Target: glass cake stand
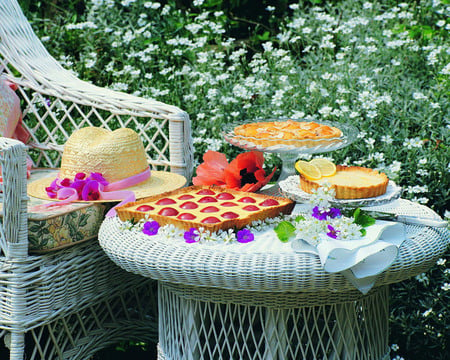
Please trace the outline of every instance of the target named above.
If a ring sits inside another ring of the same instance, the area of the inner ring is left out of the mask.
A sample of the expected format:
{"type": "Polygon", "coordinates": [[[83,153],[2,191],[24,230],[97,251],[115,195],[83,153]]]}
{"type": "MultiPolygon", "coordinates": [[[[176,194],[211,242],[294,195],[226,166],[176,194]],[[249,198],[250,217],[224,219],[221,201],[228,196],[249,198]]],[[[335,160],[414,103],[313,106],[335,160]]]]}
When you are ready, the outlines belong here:
{"type": "MultiPolygon", "coordinates": [[[[291,176],[296,174],[295,163],[298,158],[301,154],[314,154],[334,151],[346,147],[356,140],[358,132],[357,128],[349,124],[321,121],[319,123],[339,128],[342,132],[342,136],[326,139],[285,140],[274,138],[259,139],[252,137],[248,137],[236,135],[234,131],[235,127],[246,123],[280,121],[284,121],[289,119],[277,119],[257,120],[228,124],[223,131],[223,135],[226,141],[235,146],[248,150],[257,150],[262,152],[279,154],[282,162],[281,174],[277,180],[277,184],[291,176]],[[263,140],[264,144],[260,144],[263,140]]],[[[290,119],[296,121],[301,120],[290,119]]]]}

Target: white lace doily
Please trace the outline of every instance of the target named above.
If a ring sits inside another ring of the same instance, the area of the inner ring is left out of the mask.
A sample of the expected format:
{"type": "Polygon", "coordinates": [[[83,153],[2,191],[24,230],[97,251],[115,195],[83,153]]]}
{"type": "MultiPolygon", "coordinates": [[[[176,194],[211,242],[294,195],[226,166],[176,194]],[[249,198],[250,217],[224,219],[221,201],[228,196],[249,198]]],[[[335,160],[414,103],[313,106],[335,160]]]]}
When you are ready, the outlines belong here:
{"type": "MultiPolygon", "coordinates": [[[[378,197],[358,199],[336,199],[330,202],[336,205],[347,207],[374,206],[388,203],[399,198],[401,194],[402,188],[397,185],[393,181],[389,181],[387,188],[386,193],[378,197]]],[[[307,202],[311,198],[311,194],[305,192],[300,188],[299,179],[299,175],[290,176],[286,179],[279,182],[280,190],[283,195],[288,198],[297,202],[307,202]]]]}

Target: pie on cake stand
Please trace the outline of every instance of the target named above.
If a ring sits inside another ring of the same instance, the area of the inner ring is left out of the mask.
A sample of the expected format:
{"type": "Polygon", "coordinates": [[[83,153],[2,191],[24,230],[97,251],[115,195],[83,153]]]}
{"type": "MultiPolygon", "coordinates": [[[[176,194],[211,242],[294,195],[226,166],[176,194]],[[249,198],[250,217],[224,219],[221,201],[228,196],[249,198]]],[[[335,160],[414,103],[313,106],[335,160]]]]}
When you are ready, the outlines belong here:
{"type": "MultiPolygon", "coordinates": [[[[333,122],[321,121],[319,125],[340,130],[330,137],[328,136],[317,138],[287,138],[282,134],[285,138],[281,137],[279,133],[273,132],[262,138],[255,134],[257,136],[246,136],[241,133],[236,133],[236,129],[248,124],[281,123],[291,122],[290,125],[294,125],[304,123],[317,124],[317,123],[291,119],[283,118],[281,119],[257,120],[235,123],[231,123],[226,126],[223,132],[224,139],[231,144],[246,150],[257,150],[262,152],[279,154],[282,161],[281,173],[274,188],[278,189],[280,182],[296,174],[295,163],[298,158],[301,154],[314,154],[334,151],[346,147],[356,140],[358,132],[357,128],[349,124],[344,124],[333,122]]],[[[256,130],[259,127],[255,126],[256,130]]]]}

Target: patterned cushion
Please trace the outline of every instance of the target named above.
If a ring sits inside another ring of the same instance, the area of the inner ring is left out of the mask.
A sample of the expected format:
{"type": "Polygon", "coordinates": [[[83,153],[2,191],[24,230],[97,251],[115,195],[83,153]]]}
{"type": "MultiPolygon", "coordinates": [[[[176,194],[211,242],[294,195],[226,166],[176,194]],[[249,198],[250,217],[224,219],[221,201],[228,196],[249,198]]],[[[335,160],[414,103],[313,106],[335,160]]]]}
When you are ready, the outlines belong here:
{"type": "MultiPolygon", "coordinates": [[[[104,203],[72,203],[52,208],[35,210],[36,206],[51,202],[50,201],[29,197],[28,206],[28,230],[29,248],[30,252],[39,253],[46,252],[62,248],[97,237],[98,231],[106,212],[110,206],[104,203]]],[[[32,170],[30,179],[27,181],[33,181],[44,176],[48,176],[50,170],[45,169],[32,170]]]]}

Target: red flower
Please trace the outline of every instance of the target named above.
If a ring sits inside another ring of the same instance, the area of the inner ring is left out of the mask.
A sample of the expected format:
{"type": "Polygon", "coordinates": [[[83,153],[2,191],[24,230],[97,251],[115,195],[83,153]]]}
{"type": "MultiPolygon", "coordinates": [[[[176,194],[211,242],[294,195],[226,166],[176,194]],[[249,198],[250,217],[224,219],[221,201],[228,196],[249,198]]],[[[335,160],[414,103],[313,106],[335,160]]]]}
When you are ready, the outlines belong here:
{"type": "Polygon", "coordinates": [[[273,170],[271,174],[267,176],[263,168],[264,158],[263,153],[258,151],[251,151],[245,153],[239,154],[229,165],[225,170],[225,180],[227,188],[250,192],[254,192],[258,190],[268,183],[272,177],[276,169],[273,170]]]}
{"type": "Polygon", "coordinates": [[[250,192],[255,192],[268,183],[272,177],[276,169],[276,167],[268,177],[263,169],[264,158],[262,153],[257,151],[252,151],[240,154],[229,164],[224,154],[213,151],[207,151],[203,157],[204,162],[197,169],[197,176],[193,178],[193,185],[217,185],[232,189],[250,192]]]}
{"type": "Polygon", "coordinates": [[[204,162],[198,166],[196,172],[197,176],[192,179],[193,185],[225,185],[225,181],[224,172],[225,168],[229,165],[225,155],[219,152],[208,150],[203,157],[204,162]]]}

